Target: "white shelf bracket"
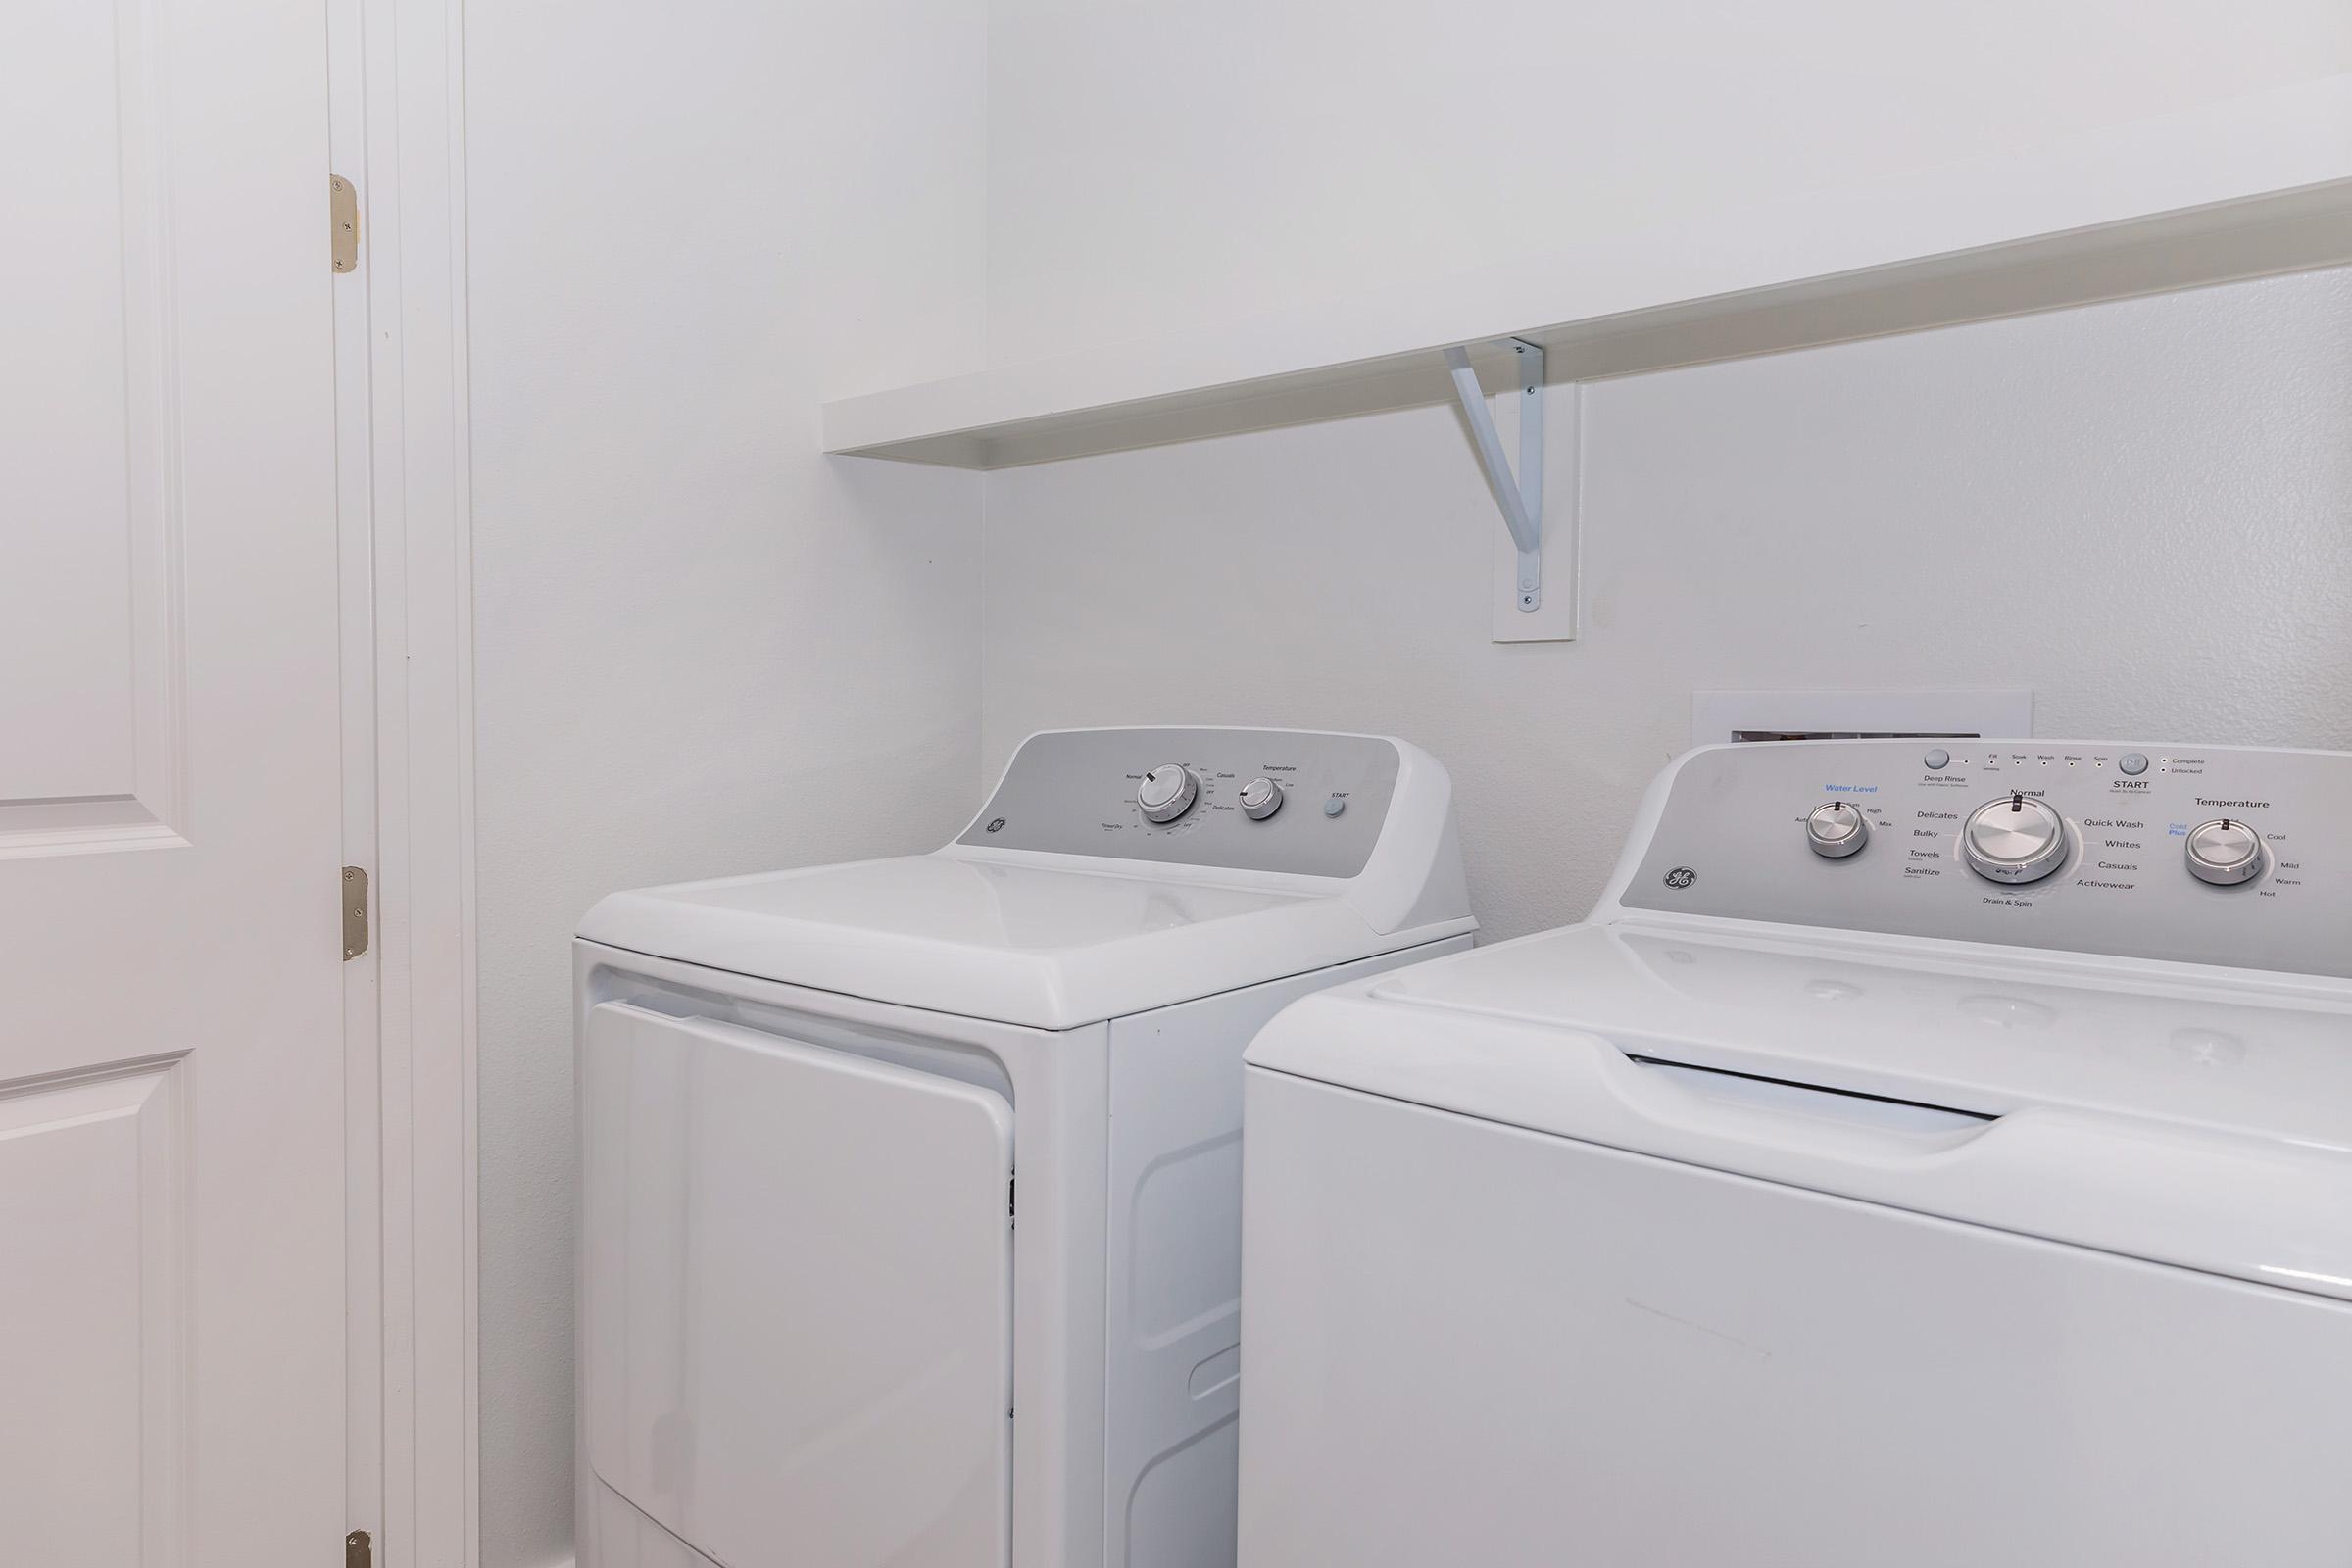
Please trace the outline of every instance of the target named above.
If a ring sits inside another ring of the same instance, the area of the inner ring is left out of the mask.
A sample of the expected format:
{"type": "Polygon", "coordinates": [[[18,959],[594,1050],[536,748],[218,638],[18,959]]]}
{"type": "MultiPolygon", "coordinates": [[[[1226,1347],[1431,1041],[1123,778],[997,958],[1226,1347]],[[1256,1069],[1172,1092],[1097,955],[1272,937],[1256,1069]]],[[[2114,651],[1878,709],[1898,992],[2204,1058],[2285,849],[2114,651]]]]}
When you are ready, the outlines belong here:
{"type": "Polygon", "coordinates": [[[1517,474],[1506,461],[1478,377],[1464,346],[1445,349],[1459,405],[1468,423],[1479,458],[1517,551],[1516,601],[1519,612],[1533,613],[1543,604],[1544,437],[1544,349],[1530,341],[1507,339],[1518,366],[1520,418],[1517,474]]]}

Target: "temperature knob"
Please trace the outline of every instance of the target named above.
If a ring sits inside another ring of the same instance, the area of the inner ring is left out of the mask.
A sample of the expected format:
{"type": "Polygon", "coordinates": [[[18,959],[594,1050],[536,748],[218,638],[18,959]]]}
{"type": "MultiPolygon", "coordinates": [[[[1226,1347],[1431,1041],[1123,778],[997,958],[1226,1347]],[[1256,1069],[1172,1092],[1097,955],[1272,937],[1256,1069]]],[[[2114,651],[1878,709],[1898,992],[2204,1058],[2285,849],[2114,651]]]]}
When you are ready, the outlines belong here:
{"type": "Polygon", "coordinates": [[[1239,798],[1244,813],[1252,820],[1263,820],[1274,816],[1282,808],[1284,797],[1281,787],[1268,777],[1260,776],[1250,780],[1243,786],[1239,798]]]}
{"type": "Polygon", "coordinates": [[[1863,813],[1846,802],[1838,801],[1816,808],[1806,819],[1806,833],[1809,846],[1816,855],[1829,858],[1847,858],[1859,852],[1867,843],[1869,827],[1863,813]]]}
{"type": "Polygon", "coordinates": [[[1143,815],[1150,821],[1156,823],[1172,822],[1188,812],[1199,798],[1199,780],[1190,768],[1169,763],[1153,769],[1145,775],[1137,787],[1136,799],[1143,815]]]}
{"type": "Polygon", "coordinates": [[[2013,885],[2034,882],[2055,871],[2068,856],[2068,842],[2064,822],[2057,811],[2039,799],[2016,793],[1980,807],[1969,818],[1962,832],[1963,857],[1972,870],[1992,881],[2013,885]]]}
{"type": "Polygon", "coordinates": [[[2262,872],[2265,857],[2259,834],[2249,825],[2233,818],[2221,818],[2200,824],[2186,836],[2186,861],[2189,872],[2201,881],[2222,886],[2233,886],[2249,881],[2262,872]]]}

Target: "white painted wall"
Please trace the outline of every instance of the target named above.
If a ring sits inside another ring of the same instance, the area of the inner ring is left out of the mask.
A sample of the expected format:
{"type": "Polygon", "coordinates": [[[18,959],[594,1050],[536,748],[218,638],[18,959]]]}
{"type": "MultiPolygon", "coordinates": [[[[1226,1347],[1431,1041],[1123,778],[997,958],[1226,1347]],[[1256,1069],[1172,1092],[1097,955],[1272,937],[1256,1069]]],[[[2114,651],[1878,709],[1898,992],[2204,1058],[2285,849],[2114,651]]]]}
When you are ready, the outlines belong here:
{"type": "Polygon", "coordinates": [[[1641,783],[1683,740],[1693,686],[2016,682],[2040,689],[2044,728],[2352,745],[2352,283],[2339,273],[1603,385],[1587,394],[1586,640],[1500,648],[1487,642],[1491,508],[1452,415],[1442,409],[981,476],[817,457],[819,399],[1250,314],[1314,293],[1422,277],[1726,200],[1868,177],[2352,67],[2352,14],[2336,0],[2066,0],[1908,6],[1818,0],[1772,8],[1489,0],[1474,13],[1418,0],[879,0],[823,7],[510,0],[466,16],[480,853],[482,1540],[487,1568],[529,1568],[569,1553],[571,1146],[565,933],[596,895],[627,885],[936,844],[1025,731],[1050,724],[1190,718],[1398,730],[1439,750],[1455,769],[1484,917],[1496,935],[1573,917],[1596,892],[1641,783]],[[1985,555],[2032,562],[2008,594],[1968,570],[1985,555]]]}
{"type": "Polygon", "coordinates": [[[1561,254],[1594,232],[1638,228],[1686,212],[1890,174],[2352,69],[2352,9],[2337,0],[1795,0],[1747,7],[1709,0],[1483,0],[1473,7],[1421,0],[994,0],[989,12],[990,357],[1005,364],[1283,309],[1301,299],[1443,276],[1503,258],[1561,254]]]}
{"type": "Polygon", "coordinates": [[[991,768],[1036,727],[1132,721],[1291,724],[1397,732],[1430,748],[1453,769],[1474,899],[1490,938],[1579,918],[1597,895],[1642,786],[1689,738],[1690,692],[1706,688],[2022,686],[2035,689],[2040,733],[2352,748],[2352,270],[2337,270],[1595,384],[1584,389],[1583,640],[1563,645],[1489,642],[1491,533],[1500,525],[1454,412],[1440,407],[990,474],[984,741],[991,768]]]}
{"type": "Polygon", "coordinates": [[[468,9],[466,26],[478,736],[482,1560],[490,1568],[554,1562],[571,1549],[571,1106],[566,937],[588,903],[615,887],[934,847],[959,826],[977,775],[978,477],[958,472],[828,462],[819,456],[818,401],[883,368],[977,366],[983,309],[981,0],[888,0],[828,7],[510,0],[468,9]]]}

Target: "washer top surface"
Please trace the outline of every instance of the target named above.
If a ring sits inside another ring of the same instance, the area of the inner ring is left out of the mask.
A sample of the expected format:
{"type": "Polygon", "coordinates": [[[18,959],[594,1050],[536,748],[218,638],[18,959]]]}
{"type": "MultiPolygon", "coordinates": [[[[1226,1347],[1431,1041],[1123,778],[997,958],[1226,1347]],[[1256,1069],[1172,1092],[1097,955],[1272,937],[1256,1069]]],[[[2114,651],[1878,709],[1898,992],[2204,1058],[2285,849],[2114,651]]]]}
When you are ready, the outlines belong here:
{"type": "Polygon", "coordinates": [[[1797,931],[1744,934],[1629,919],[1534,936],[1309,995],[1279,1013],[1247,1050],[1250,1068],[1494,1124],[1498,1136],[1547,1135],[2352,1302],[2352,996],[2286,996],[2143,963],[2095,965],[1946,943],[1938,954],[1797,931]]]}
{"type": "Polygon", "coordinates": [[[1910,741],[1749,745],[1689,753],[1653,785],[1607,892],[1590,921],[1335,988],[1295,1003],[1249,1049],[1251,1066],[1478,1118],[2352,1299],[2352,755],[2030,742],[1953,744],[1936,766],[1910,741]],[[2043,806],[2057,843],[1976,866],[1958,830],[1973,809],[2011,810],[2043,806]],[[1825,797],[1856,801],[1870,824],[1861,850],[1833,855],[1808,822],[1825,797]],[[2195,843],[2201,816],[2252,830],[2256,866],[2195,843]]]}
{"type": "Polygon", "coordinates": [[[602,946],[722,971],[939,1012],[1056,1031],[1338,964],[1472,929],[1449,822],[1449,787],[1441,766],[1418,750],[1388,738],[1269,731],[1052,731],[1024,743],[991,799],[957,842],[932,854],[743,876],[614,894],[589,911],[577,935],[602,946]],[[1350,802],[1344,829],[1318,808],[1252,818],[1239,808],[1238,775],[1265,776],[1269,769],[1284,791],[1350,802]],[[1170,788],[1142,789],[1153,772],[1182,771],[1191,814],[1164,822],[1148,818],[1138,797],[1164,812],[1170,788]]]}
{"type": "MultiPolygon", "coordinates": [[[[1628,1055],[2000,1117],[2034,1106],[2058,1106],[2352,1152],[2352,998],[2291,997],[2194,975],[2072,964],[2048,956],[1836,942],[1811,933],[1747,933],[1623,921],[1576,926],[1409,968],[1364,989],[1366,999],[1452,1017],[1431,1022],[1446,1038],[1487,1020],[1595,1035],[1628,1055]]],[[[1524,1058],[1535,1093],[1544,1068],[1540,1047],[1524,1058]]]]}
{"type": "Polygon", "coordinates": [[[1375,998],[1595,1033],[1636,1054],[1998,1116],[2034,1104],[2059,1104],[2352,1150],[2352,755],[2037,740],[1937,744],[1901,740],[1712,746],[1685,755],[1653,786],[1602,903],[1590,923],[1409,971],[1379,985],[1375,998]],[[1817,819],[1826,808],[1871,824],[1850,839],[1825,845],[1817,819]],[[2217,886],[2216,867],[2253,870],[2217,886]]]}

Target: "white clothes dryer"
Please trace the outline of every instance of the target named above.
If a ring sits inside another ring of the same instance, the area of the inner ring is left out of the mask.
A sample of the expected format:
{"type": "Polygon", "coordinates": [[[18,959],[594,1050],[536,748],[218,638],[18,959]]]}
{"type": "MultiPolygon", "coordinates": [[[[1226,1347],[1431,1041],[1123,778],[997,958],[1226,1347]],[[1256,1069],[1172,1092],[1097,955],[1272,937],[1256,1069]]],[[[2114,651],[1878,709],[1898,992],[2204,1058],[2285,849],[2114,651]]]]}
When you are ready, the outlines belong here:
{"type": "Polygon", "coordinates": [[[1587,922],[1337,988],[1287,1008],[1248,1054],[1245,1303],[1250,1334],[1241,1521],[1243,1568],[1605,1567],[1610,1568],[2342,1568],[2352,1526],[2352,755],[2100,743],[1872,741],[1711,747],[1681,758],[1652,788],[1610,887],[1587,922]]]}
{"type": "Polygon", "coordinates": [[[582,1568],[1204,1568],[1233,1559],[1239,1385],[1241,1050],[1266,1017],[1309,990],[1468,945],[1472,930],[1446,772],[1428,754],[1394,738],[1273,730],[1155,728],[1044,732],[1025,741],[968,831],[935,854],[616,894],[587,914],[575,950],[582,1182],[579,1416],[582,1568]]]}

